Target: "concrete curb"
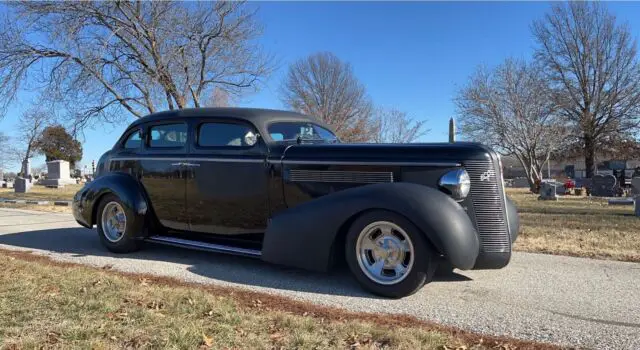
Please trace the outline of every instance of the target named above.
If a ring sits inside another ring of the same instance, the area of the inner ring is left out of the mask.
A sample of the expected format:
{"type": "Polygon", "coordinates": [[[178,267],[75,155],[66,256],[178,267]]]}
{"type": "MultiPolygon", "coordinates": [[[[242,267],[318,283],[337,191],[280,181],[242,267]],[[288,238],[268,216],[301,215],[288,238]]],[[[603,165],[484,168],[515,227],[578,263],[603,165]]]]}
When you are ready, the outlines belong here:
{"type": "MultiPolygon", "coordinates": [[[[15,204],[20,204],[43,205],[50,205],[52,201],[46,200],[42,200],[34,199],[30,200],[14,199],[0,198],[0,203],[15,204]]],[[[58,206],[71,206],[72,201],[53,201],[53,205],[58,206]]]]}

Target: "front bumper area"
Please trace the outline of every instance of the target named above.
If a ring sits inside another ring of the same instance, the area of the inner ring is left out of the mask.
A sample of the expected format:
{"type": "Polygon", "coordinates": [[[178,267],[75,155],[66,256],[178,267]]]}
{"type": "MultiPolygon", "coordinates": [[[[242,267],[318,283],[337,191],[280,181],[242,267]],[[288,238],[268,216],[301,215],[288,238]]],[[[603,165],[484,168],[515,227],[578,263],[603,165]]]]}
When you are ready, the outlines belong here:
{"type": "Polygon", "coordinates": [[[73,215],[76,221],[81,225],[88,228],[92,228],[91,215],[91,208],[88,208],[87,203],[85,199],[86,198],[85,193],[86,195],[85,187],[83,187],[74,195],[72,203],[72,209],[73,215]]]}

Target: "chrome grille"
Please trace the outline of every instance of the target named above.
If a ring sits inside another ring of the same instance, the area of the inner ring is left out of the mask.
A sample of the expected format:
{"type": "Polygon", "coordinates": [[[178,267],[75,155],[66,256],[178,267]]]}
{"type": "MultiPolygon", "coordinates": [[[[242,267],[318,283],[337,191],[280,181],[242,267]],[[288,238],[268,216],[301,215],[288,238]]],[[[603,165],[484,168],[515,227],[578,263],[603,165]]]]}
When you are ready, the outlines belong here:
{"type": "Polygon", "coordinates": [[[393,172],[376,172],[354,171],[339,171],[317,170],[290,170],[288,180],[292,182],[319,182],[342,183],[386,183],[393,182],[393,172]]]}
{"type": "Polygon", "coordinates": [[[481,252],[492,253],[497,253],[508,252],[511,250],[510,237],[508,231],[501,174],[500,169],[492,164],[490,160],[484,161],[469,161],[464,163],[465,168],[469,174],[471,181],[470,193],[474,210],[476,227],[480,236],[481,248],[481,252]]]}

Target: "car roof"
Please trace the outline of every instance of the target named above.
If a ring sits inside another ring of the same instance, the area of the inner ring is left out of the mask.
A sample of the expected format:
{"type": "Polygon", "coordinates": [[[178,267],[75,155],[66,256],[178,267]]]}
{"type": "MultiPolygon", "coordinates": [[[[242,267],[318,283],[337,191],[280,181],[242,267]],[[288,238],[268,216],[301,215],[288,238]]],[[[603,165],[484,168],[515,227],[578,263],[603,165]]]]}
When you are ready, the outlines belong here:
{"type": "Polygon", "coordinates": [[[229,107],[207,107],[205,108],[192,108],[172,110],[154,113],[138,119],[131,124],[128,129],[137,125],[145,123],[169,119],[201,117],[222,117],[243,120],[250,122],[261,129],[266,129],[266,125],[270,123],[280,121],[284,122],[289,121],[301,121],[312,122],[330,130],[334,130],[316,118],[295,112],[289,111],[270,109],[247,108],[229,107]]]}

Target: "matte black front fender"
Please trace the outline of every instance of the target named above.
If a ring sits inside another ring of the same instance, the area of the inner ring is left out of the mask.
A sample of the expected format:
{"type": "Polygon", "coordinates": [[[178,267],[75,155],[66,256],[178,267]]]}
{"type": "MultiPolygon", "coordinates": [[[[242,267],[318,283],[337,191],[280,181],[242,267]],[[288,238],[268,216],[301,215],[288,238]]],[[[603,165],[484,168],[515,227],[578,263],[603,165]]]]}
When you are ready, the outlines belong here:
{"type": "Polygon", "coordinates": [[[426,236],[437,250],[449,260],[455,268],[471,269],[474,265],[479,252],[479,238],[472,223],[464,209],[447,195],[435,189],[413,183],[389,183],[363,186],[333,193],[291,208],[274,217],[266,231],[263,243],[262,259],[268,262],[313,270],[326,271],[330,266],[332,247],[338,233],[349,220],[360,213],[372,209],[383,209],[395,212],[404,216],[414,223],[426,236]]]}
{"type": "Polygon", "coordinates": [[[101,198],[105,195],[110,193],[119,197],[126,209],[143,219],[148,210],[148,204],[141,187],[137,181],[129,175],[124,173],[108,173],[88,183],[75,194],[73,202],[73,213],[76,220],[82,225],[87,227],[91,227],[95,224],[97,207],[101,198]]]}

